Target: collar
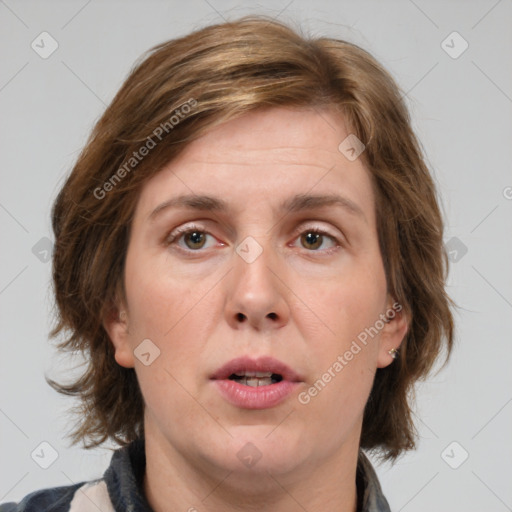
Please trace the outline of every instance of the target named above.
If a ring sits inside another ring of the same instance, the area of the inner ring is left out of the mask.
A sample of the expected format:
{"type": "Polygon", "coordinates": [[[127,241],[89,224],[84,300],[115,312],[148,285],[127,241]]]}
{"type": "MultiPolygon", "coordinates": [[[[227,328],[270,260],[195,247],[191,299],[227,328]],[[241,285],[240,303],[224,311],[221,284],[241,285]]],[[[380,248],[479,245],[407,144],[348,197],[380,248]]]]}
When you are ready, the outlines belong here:
{"type": "Polygon", "coordinates": [[[356,481],[358,497],[358,505],[357,512],[391,512],[389,505],[383,493],[377,476],[371,463],[363,451],[360,449],[358,460],[356,476],[356,481]]]}

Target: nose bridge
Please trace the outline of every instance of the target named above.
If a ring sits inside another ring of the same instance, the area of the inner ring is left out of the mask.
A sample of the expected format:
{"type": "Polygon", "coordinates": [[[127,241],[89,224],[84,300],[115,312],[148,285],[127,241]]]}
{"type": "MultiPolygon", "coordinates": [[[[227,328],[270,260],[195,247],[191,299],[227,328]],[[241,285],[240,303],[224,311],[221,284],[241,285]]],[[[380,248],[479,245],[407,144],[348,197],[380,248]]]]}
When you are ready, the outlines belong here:
{"type": "Polygon", "coordinates": [[[254,236],[248,236],[236,247],[235,268],[235,276],[236,282],[235,287],[248,298],[254,301],[259,299],[261,302],[266,301],[276,293],[274,280],[275,278],[274,274],[271,270],[271,266],[276,264],[275,259],[272,254],[273,249],[270,237],[258,237],[258,241],[254,236]]]}
{"type": "Polygon", "coordinates": [[[234,261],[234,267],[228,292],[227,314],[230,322],[237,326],[245,322],[261,329],[265,325],[281,326],[287,321],[289,313],[283,285],[279,276],[280,268],[279,259],[275,253],[271,237],[266,236],[258,237],[248,236],[235,248],[234,261]]]}

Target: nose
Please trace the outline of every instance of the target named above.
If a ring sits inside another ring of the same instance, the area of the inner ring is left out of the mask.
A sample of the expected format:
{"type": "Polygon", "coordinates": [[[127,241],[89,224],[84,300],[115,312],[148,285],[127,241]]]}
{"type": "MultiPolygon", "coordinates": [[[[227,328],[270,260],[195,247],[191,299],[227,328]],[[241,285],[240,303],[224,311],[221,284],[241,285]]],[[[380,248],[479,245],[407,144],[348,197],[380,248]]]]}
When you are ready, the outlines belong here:
{"type": "Polygon", "coordinates": [[[254,329],[260,331],[271,330],[281,328],[289,321],[290,313],[287,297],[288,288],[285,283],[285,277],[281,268],[273,254],[270,245],[262,246],[258,244],[258,251],[262,252],[253,260],[256,242],[252,238],[252,243],[249,244],[252,257],[248,257],[244,254],[243,249],[234,254],[234,267],[227,284],[228,290],[225,310],[227,322],[233,329],[254,329]]]}

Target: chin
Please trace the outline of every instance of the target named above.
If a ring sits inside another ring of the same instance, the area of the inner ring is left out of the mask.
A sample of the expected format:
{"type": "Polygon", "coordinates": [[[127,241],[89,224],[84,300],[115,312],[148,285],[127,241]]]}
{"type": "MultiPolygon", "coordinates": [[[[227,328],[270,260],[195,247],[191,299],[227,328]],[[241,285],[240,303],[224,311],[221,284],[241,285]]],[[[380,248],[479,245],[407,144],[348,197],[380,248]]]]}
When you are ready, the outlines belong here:
{"type": "Polygon", "coordinates": [[[214,456],[216,465],[221,467],[225,470],[237,473],[240,477],[261,475],[267,477],[269,472],[273,475],[286,474],[295,471],[307,462],[306,444],[297,433],[292,432],[281,425],[276,428],[275,425],[239,425],[228,429],[232,436],[218,445],[214,456]]]}

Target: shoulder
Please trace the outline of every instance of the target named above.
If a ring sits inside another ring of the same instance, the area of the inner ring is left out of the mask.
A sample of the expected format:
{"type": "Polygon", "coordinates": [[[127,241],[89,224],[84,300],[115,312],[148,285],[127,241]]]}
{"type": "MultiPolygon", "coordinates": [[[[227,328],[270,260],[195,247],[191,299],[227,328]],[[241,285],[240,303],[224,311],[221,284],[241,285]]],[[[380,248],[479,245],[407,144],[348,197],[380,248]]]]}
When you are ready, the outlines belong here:
{"type": "Polygon", "coordinates": [[[91,504],[91,500],[100,510],[108,511],[111,505],[106,486],[103,480],[89,482],[84,482],[72,485],[52,488],[36,491],[26,496],[23,500],[18,503],[6,503],[0,505],[0,512],[72,512],[85,510],[81,502],[85,501],[91,504]]]}
{"type": "Polygon", "coordinates": [[[18,504],[14,503],[7,503],[0,505],[0,512],[32,512],[39,511],[44,512],[49,511],[54,512],[69,511],[69,506],[77,490],[82,484],[75,484],[75,485],[51,488],[39,490],[31,493],[24,498],[18,504]]]}

